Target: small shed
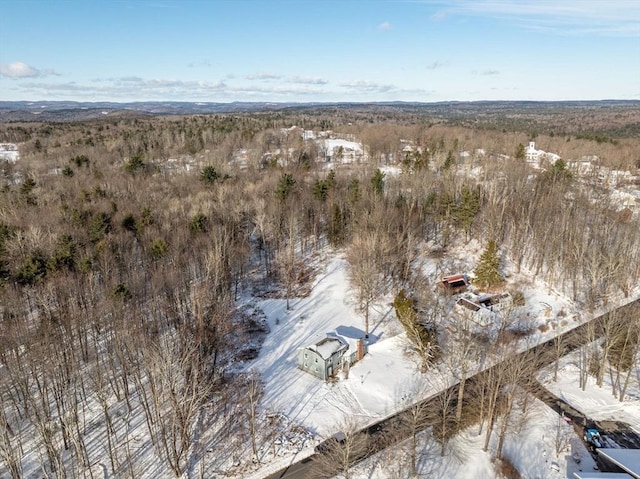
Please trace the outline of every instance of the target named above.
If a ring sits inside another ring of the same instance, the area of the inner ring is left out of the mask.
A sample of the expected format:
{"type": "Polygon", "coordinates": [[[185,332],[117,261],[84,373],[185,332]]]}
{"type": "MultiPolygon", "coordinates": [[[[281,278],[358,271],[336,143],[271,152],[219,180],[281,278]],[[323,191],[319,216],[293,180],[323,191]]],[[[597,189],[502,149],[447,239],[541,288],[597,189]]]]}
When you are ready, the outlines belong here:
{"type": "Polygon", "coordinates": [[[447,276],[443,278],[439,285],[444,288],[445,291],[450,294],[457,294],[466,291],[469,286],[469,281],[466,275],[462,274],[456,274],[458,275],[447,276]]]}

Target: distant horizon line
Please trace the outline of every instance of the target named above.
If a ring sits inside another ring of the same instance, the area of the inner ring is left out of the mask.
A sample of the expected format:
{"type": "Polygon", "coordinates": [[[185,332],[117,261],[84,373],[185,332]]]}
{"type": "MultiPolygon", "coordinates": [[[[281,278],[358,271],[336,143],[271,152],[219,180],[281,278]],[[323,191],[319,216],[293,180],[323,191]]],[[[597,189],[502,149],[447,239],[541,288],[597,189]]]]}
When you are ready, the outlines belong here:
{"type": "Polygon", "coordinates": [[[640,98],[603,98],[601,99],[585,99],[541,100],[524,99],[512,100],[491,99],[475,100],[443,100],[431,101],[409,100],[383,100],[361,101],[333,100],[335,101],[276,101],[260,100],[250,101],[242,100],[220,101],[185,100],[72,100],[68,99],[48,100],[0,100],[0,104],[19,103],[33,104],[40,103],[68,103],[91,104],[117,104],[172,103],[183,103],[204,105],[217,104],[271,104],[275,105],[284,104],[298,104],[302,105],[309,104],[319,105],[344,104],[364,105],[369,104],[431,104],[454,103],[568,103],[591,102],[640,102],[640,98]]]}

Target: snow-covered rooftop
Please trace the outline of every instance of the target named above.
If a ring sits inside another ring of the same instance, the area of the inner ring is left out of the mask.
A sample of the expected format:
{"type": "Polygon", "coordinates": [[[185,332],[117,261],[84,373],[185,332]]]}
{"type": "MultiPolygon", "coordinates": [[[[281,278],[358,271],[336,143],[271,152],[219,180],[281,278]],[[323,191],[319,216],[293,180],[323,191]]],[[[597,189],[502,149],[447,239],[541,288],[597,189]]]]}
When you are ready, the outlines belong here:
{"type": "Polygon", "coordinates": [[[359,143],[342,139],[324,139],[323,142],[327,152],[327,156],[333,156],[338,148],[342,147],[344,151],[352,151],[361,154],[362,152],[362,145],[359,143]]]}
{"type": "Polygon", "coordinates": [[[333,337],[328,337],[313,345],[308,348],[314,350],[324,359],[327,359],[340,350],[348,348],[348,345],[344,343],[339,338],[333,337]]]}

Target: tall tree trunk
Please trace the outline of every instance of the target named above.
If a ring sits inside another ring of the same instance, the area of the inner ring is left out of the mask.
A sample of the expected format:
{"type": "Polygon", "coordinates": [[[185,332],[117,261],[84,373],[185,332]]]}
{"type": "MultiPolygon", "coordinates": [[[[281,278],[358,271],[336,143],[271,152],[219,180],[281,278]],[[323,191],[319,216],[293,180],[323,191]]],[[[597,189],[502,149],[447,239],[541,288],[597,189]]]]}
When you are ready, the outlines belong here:
{"type": "Polygon", "coordinates": [[[456,413],[456,422],[459,426],[461,421],[463,405],[464,392],[465,388],[466,380],[466,374],[464,374],[459,383],[458,390],[457,404],[456,413]]]}

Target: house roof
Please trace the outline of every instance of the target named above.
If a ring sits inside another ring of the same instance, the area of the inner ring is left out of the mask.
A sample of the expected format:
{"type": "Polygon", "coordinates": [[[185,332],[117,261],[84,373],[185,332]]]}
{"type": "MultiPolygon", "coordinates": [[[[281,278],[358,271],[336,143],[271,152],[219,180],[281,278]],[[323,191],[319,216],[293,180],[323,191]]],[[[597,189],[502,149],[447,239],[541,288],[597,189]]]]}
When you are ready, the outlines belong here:
{"type": "Polygon", "coordinates": [[[629,449],[607,448],[597,449],[599,455],[605,458],[618,466],[635,478],[640,478],[640,449],[629,449]]]}
{"type": "Polygon", "coordinates": [[[342,147],[345,153],[350,152],[354,152],[358,154],[362,154],[362,145],[356,142],[342,139],[333,138],[324,140],[324,145],[327,151],[327,155],[331,157],[334,153],[334,150],[336,150],[340,147],[342,147]]]}
{"type": "Polygon", "coordinates": [[[465,308],[475,312],[479,310],[481,307],[480,305],[465,298],[460,298],[457,302],[457,304],[465,308]]]}
{"type": "Polygon", "coordinates": [[[323,359],[327,359],[337,352],[348,349],[348,345],[340,339],[336,337],[326,337],[314,345],[309,346],[308,349],[315,350],[323,359]]]}
{"type": "Polygon", "coordinates": [[[469,284],[468,280],[466,276],[462,274],[457,275],[449,276],[443,278],[439,284],[447,289],[466,288],[469,284]]]}
{"type": "Polygon", "coordinates": [[[631,476],[625,473],[598,472],[573,472],[575,479],[631,479],[631,476]]]}
{"type": "Polygon", "coordinates": [[[442,279],[443,283],[455,283],[459,281],[464,281],[462,282],[467,283],[467,280],[464,274],[457,274],[457,275],[447,276],[442,279]]]}

